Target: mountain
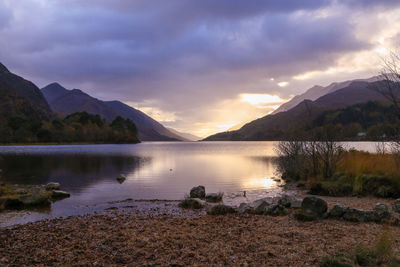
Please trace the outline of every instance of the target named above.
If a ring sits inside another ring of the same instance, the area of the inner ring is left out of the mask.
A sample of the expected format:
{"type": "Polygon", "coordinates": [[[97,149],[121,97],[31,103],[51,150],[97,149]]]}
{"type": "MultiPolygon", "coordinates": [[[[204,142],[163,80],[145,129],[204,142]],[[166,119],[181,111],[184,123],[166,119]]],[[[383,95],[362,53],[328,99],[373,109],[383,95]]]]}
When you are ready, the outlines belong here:
{"type": "Polygon", "coordinates": [[[21,77],[10,72],[4,65],[0,63],[0,123],[5,123],[10,117],[17,116],[34,119],[39,121],[51,119],[54,115],[40,89],[31,82],[21,77]]]}
{"type": "Polygon", "coordinates": [[[376,76],[366,79],[360,79],[350,80],[342,82],[335,82],[325,87],[318,85],[316,85],[309,89],[305,92],[303,94],[297,95],[287,102],[283,104],[277,109],[270,114],[277,114],[277,113],[289,110],[305,100],[311,100],[313,101],[327,94],[331,93],[349,86],[352,82],[365,82],[370,83],[378,81],[384,78],[381,76],[376,76]]]}
{"type": "Polygon", "coordinates": [[[202,139],[201,137],[188,133],[181,132],[171,128],[166,128],[170,131],[186,139],[186,140],[183,141],[198,141],[202,139]]]}
{"type": "Polygon", "coordinates": [[[106,121],[110,122],[118,116],[131,119],[137,125],[139,139],[143,141],[181,141],[183,138],[167,129],[161,124],[144,113],[125,104],[119,101],[102,101],[91,96],[78,89],[69,90],[57,83],[52,83],[43,88],[42,91],[45,97],[53,110],[60,115],[65,116],[77,112],[82,112],[84,111],[93,114],[97,114],[106,119],[106,121]]]}
{"type": "Polygon", "coordinates": [[[326,111],[343,108],[353,105],[370,101],[376,101],[381,102],[387,100],[378,93],[370,89],[372,87],[377,87],[381,86],[379,81],[370,83],[365,81],[354,81],[345,87],[320,97],[314,101],[308,100],[304,100],[291,109],[274,114],[268,115],[248,123],[238,130],[234,131],[219,133],[208,137],[203,140],[210,141],[247,140],[278,140],[286,138],[290,136],[295,132],[303,129],[315,119],[326,111]]]}

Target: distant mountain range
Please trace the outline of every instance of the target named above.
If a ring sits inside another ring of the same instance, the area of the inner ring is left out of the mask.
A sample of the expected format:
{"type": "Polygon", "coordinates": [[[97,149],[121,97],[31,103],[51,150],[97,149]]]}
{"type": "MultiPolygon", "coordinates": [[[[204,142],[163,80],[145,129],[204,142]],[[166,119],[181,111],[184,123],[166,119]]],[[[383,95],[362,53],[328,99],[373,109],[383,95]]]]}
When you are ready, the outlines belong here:
{"type": "Polygon", "coordinates": [[[349,81],[341,83],[334,83],[327,87],[315,86],[302,95],[282,105],[279,111],[255,120],[246,124],[238,130],[219,133],[203,139],[208,141],[249,140],[279,140],[284,139],[291,135],[295,132],[304,129],[309,125],[320,115],[327,111],[331,110],[342,109],[354,105],[371,101],[376,101],[381,102],[387,100],[382,96],[370,88],[380,86],[379,77],[374,77],[370,79],[349,81]],[[318,97],[314,100],[304,99],[307,97],[313,98],[318,97]]]}
{"type": "Polygon", "coordinates": [[[103,101],[89,95],[78,89],[69,90],[57,83],[52,83],[41,89],[44,95],[53,111],[62,116],[65,116],[72,113],[85,111],[92,114],[97,114],[104,118],[109,122],[113,120],[118,116],[131,119],[137,126],[139,134],[139,139],[143,141],[185,141],[185,138],[167,129],[161,124],[144,113],[125,104],[119,101],[103,101]]]}
{"type": "Polygon", "coordinates": [[[86,111],[91,114],[99,115],[108,122],[112,121],[118,116],[131,119],[135,124],[138,130],[139,139],[143,141],[182,141],[193,140],[189,136],[177,134],[177,132],[169,130],[161,124],[144,113],[125,104],[119,101],[102,101],[91,96],[78,89],[68,90],[59,84],[55,83],[50,84],[40,90],[37,86],[21,77],[10,72],[4,65],[0,63],[0,129],[9,122],[9,118],[14,118],[19,117],[33,121],[49,121],[57,117],[64,117],[73,113],[86,111]]]}
{"type": "Polygon", "coordinates": [[[188,133],[182,132],[176,130],[171,128],[166,128],[170,131],[186,139],[185,141],[198,141],[202,139],[201,137],[188,133]]]}
{"type": "Polygon", "coordinates": [[[21,77],[10,72],[4,65],[0,63],[0,124],[5,123],[10,117],[17,116],[22,116],[37,120],[46,120],[51,119],[54,115],[51,110],[51,109],[39,88],[31,82],[26,80],[21,77]]]}

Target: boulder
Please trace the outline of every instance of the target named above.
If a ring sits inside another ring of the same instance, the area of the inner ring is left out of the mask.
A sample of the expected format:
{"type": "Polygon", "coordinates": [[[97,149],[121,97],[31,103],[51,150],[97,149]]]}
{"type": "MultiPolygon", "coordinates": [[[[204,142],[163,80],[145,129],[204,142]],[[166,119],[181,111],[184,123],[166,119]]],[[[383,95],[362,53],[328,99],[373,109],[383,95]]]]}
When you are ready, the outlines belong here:
{"type": "Polygon", "coordinates": [[[250,206],[253,210],[254,213],[259,214],[264,214],[266,208],[272,204],[272,202],[268,200],[270,199],[264,198],[265,199],[261,199],[253,201],[250,205],[250,206]]]}
{"type": "Polygon", "coordinates": [[[343,215],[343,219],[348,221],[357,222],[367,222],[376,221],[376,219],[375,212],[371,210],[363,210],[351,208],[348,208],[343,215]]]}
{"type": "Polygon", "coordinates": [[[305,197],[302,202],[301,208],[302,208],[304,214],[309,216],[315,218],[315,219],[323,217],[327,210],[327,204],[325,200],[312,196],[310,197],[305,197]]]}
{"type": "Polygon", "coordinates": [[[66,198],[70,197],[70,193],[60,190],[53,190],[52,193],[51,197],[54,198],[66,198]]]}
{"type": "Polygon", "coordinates": [[[248,213],[252,213],[253,209],[249,204],[245,203],[241,203],[238,208],[238,212],[239,214],[248,213]]]}
{"type": "Polygon", "coordinates": [[[400,199],[396,199],[392,205],[392,210],[397,213],[400,213],[400,199]]]}
{"type": "Polygon", "coordinates": [[[208,213],[208,214],[213,215],[222,215],[234,213],[236,212],[234,208],[230,206],[224,205],[216,205],[212,207],[208,213]]]}
{"type": "Polygon", "coordinates": [[[50,191],[51,190],[59,190],[60,188],[60,183],[55,182],[51,182],[45,185],[45,189],[50,191]]]}
{"type": "Polygon", "coordinates": [[[388,219],[390,216],[389,208],[385,204],[381,203],[377,203],[373,210],[373,211],[375,215],[375,220],[379,222],[383,220],[388,219]]]}
{"type": "Polygon", "coordinates": [[[207,202],[211,202],[214,203],[221,202],[222,200],[223,195],[220,193],[221,194],[213,193],[208,193],[210,194],[206,194],[205,198],[207,202]]]}
{"type": "Polygon", "coordinates": [[[200,185],[196,187],[193,187],[190,191],[190,198],[197,198],[204,199],[206,195],[205,191],[205,187],[200,185]]]}
{"type": "Polygon", "coordinates": [[[329,213],[329,217],[336,218],[340,218],[344,215],[348,208],[347,206],[343,206],[343,205],[336,204],[330,211],[329,213]]]}

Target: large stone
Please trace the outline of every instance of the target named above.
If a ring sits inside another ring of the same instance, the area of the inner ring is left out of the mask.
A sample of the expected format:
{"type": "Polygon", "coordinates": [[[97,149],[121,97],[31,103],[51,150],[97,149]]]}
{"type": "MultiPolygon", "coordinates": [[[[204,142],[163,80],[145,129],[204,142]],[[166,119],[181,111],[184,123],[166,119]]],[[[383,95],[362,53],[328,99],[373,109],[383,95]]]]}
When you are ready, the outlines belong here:
{"type": "Polygon", "coordinates": [[[390,216],[389,208],[385,204],[381,203],[377,203],[373,210],[375,215],[375,220],[379,222],[383,220],[388,219],[390,216]]]}
{"type": "Polygon", "coordinates": [[[259,214],[264,214],[266,208],[272,204],[272,200],[271,202],[269,198],[265,198],[257,200],[256,200],[251,203],[250,206],[253,210],[254,213],[259,214]]]}
{"type": "Polygon", "coordinates": [[[400,213],[400,199],[396,199],[392,205],[392,210],[397,213],[400,213]]]}
{"type": "Polygon", "coordinates": [[[249,204],[245,203],[241,203],[238,208],[238,213],[241,214],[248,213],[252,213],[253,209],[249,204]]]}
{"type": "Polygon", "coordinates": [[[60,188],[60,183],[55,182],[51,182],[47,184],[46,183],[45,189],[48,190],[59,190],[60,188]]]}
{"type": "Polygon", "coordinates": [[[311,196],[312,197],[306,197],[303,199],[301,207],[302,207],[303,213],[309,216],[316,218],[322,218],[326,212],[327,210],[327,205],[326,201],[320,198],[315,197],[311,196]]]}
{"type": "Polygon", "coordinates": [[[60,190],[53,190],[52,193],[52,198],[56,198],[57,199],[62,198],[66,198],[70,197],[70,193],[60,190]]]}
{"type": "Polygon", "coordinates": [[[343,215],[343,219],[348,221],[357,222],[367,222],[376,221],[376,219],[375,212],[371,210],[363,210],[351,208],[348,208],[343,215]]]}
{"type": "Polygon", "coordinates": [[[336,218],[341,218],[345,213],[348,209],[348,208],[349,207],[337,204],[330,210],[329,215],[329,217],[336,218]]]}
{"type": "Polygon", "coordinates": [[[205,187],[200,185],[196,187],[193,187],[190,191],[190,197],[193,198],[197,198],[204,199],[206,195],[205,191],[205,187]]]}

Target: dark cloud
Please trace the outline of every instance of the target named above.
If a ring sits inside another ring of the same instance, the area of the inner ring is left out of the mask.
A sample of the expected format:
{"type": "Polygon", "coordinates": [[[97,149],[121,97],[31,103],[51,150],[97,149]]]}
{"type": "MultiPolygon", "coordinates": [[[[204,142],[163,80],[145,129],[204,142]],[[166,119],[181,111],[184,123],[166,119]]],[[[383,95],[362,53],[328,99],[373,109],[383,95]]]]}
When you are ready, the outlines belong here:
{"type": "MultiPolygon", "coordinates": [[[[97,96],[109,99],[118,98],[126,101],[141,102],[151,99],[162,109],[175,112],[185,120],[191,114],[221,100],[234,97],[239,93],[248,91],[277,93],[287,96],[277,85],[266,82],[270,77],[281,78],[316,69],[323,69],[333,64],[340,55],[370,48],[371,44],[368,40],[362,40],[357,37],[352,13],[362,12],[366,8],[383,8],[398,5],[398,1],[314,0],[267,1],[261,0],[246,1],[232,0],[157,0],[153,1],[103,0],[91,1],[83,0],[61,1],[26,0],[20,1],[5,0],[0,6],[0,60],[11,68],[43,85],[48,82],[57,81],[71,87],[80,87],[97,96]],[[326,17],[319,13],[337,6],[340,11],[326,17]]],[[[375,15],[365,12],[367,16],[375,15]]]]}

